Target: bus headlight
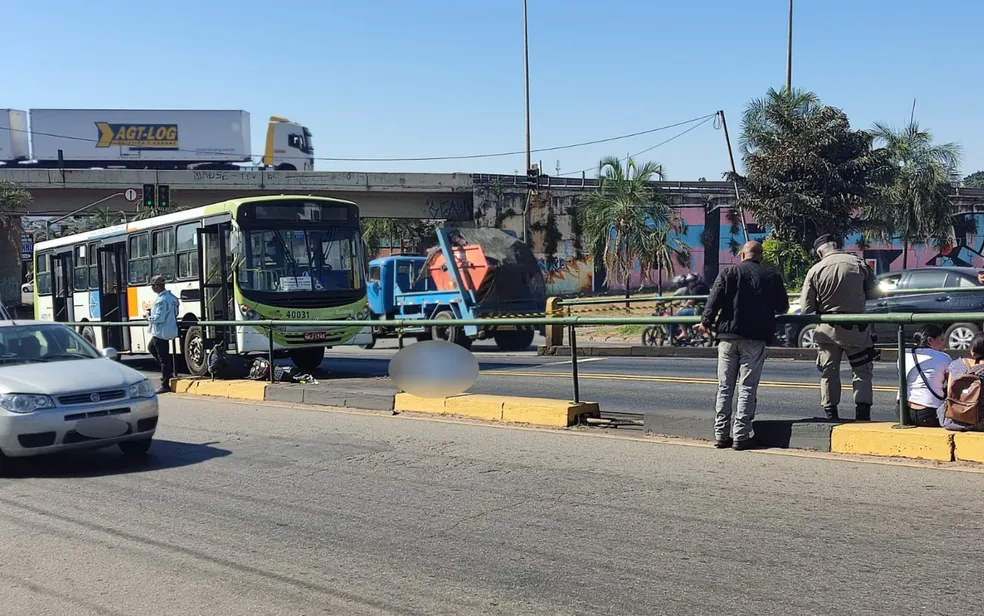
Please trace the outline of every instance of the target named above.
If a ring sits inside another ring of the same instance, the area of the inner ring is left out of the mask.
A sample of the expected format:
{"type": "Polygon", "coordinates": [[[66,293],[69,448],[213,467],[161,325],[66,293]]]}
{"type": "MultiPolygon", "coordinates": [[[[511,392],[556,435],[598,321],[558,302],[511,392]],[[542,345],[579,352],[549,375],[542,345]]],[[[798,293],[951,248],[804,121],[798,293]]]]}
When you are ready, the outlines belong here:
{"type": "Polygon", "coordinates": [[[261,320],[262,318],[259,314],[246,305],[244,304],[240,306],[240,310],[246,320],[261,320]]]}

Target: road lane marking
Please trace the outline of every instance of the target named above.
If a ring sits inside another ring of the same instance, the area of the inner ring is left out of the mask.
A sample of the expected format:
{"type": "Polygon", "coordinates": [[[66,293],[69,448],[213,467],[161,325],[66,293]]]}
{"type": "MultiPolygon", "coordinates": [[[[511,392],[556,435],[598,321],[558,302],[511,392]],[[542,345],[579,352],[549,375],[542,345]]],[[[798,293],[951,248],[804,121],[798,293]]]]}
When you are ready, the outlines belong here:
{"type": "MultiPolygon", "coordinates": [[[[606,357],[595,357],[591,358],[579,359],[578,363],[581,364],[581,363],[603,361],[610,358],[606,357]]],[[[568,361],[563,361],[541,364],[537,367],[543,367],[572,364],[572,360],[566,360],[568,361]]]]}
{"type": "MultiPolygon", "coordinates": [[[[579,373],[579,378],[599,380],[609,380],[655,382],[677,384],[718,385],[717,378],[662,376],[610,374],[598,373],[579,373]]],[[[545,372],[510,370],[500,371],[482,371],[481,375],[496,376],[515,376],[530,377],[571,378],[571,373],[545,372]]],[[[787,388],[819,390],[819,383],[760,381],[760,387],[773,388],[787,388]]],[[[874,386],[872,391],[887,393],[895,393],[898,388],[883,386],[874,386]]],[[[852,387],[844,386],[843,391],[852,391],[852,387]]]]}

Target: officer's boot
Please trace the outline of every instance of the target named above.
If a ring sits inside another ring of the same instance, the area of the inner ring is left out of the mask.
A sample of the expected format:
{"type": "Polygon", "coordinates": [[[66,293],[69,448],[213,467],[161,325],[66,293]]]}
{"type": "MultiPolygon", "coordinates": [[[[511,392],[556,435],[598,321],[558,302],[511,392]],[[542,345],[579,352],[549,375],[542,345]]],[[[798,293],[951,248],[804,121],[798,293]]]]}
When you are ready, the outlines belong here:
{"type": "Polygon", "coordinates": [[[831,406],[828,406],[823,409],[826,419],[831,420],[838,420],[839,418],[838,408],[835,404],[831,406]]]}
{"type": "Polygon", "coordinates": [[[856,421],[861,422],[871,422],[871,417],[870,415],[871,411],[871,405],[867,404],[856,404],[856,421]]]}

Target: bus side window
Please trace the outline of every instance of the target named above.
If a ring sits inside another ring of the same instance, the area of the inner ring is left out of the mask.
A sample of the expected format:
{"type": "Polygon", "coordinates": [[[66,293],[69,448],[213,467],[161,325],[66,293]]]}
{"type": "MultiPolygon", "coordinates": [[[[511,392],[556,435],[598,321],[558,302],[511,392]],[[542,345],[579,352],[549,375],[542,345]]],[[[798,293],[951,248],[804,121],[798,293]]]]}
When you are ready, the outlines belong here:
{"type": "Polygon", "coordinates": [[[369,269],[368,278],[370,283],[379,282],[380,280],[380,273],[381,271],[379,266],[371,266],[369,269]]]}
{"type": "Polygon", "coordinates": [[[79,245],[74,248],[74,265],[75,269],[74,282],[74,289],[77,291],[88,291],[89,285],[89,271],[88,260],[90,257],[86,245],[79,245]]]}
{"type": "Polygon", "coordinates": [[[175,247],[177,255],[177,277],[180,279],[193,279],[198,278],[198,261],[197,230],[200,226],[198,222],[194,223],[182,225],[177,227],[175,237],[175,247]]]}
{"type": "Polygon", "coordinates": [[[51,295],[51,289],[50,254],[43,254],[41,255],[36,255],[35,275],[36,283],[36,290],[39,295],[51,295]]]}
{"type": "Polygon", "coordinates": [[[88,263],[88,284],[90,290],[98,290],[99,286],[98,281],[98,244],[89,244],[87,253],[88,263]]]}
{"type": "Polygon", "coordinates": [[[144,232],[130,237],[129,242],[128,269],[128,283],[131,285],[139,285],[148,283],[150,276],[150,262],[149,239],[148,233],[144,232]]]}
{"type": "Polygon", "coordinates": [[[152,232],[152,236],[151,271],[152,275],[162,275],[166,281],[173,281],[175,277],[175,232],[173,228],[167,228],[152,232]]]}

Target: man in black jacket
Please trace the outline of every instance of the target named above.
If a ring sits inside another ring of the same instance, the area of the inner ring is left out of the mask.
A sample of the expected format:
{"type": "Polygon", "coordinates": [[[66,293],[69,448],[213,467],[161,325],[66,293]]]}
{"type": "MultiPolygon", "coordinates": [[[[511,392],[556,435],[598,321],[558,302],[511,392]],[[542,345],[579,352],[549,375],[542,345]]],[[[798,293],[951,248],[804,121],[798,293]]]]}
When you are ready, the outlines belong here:
{"type": "Polygon", "coordinates": [[[752,424],[756,408],[757,389],[766,355],[766,346],[774,337],[776,324],[775,315],[787,313],[789,307],[787,293],[780,277],[776,272],[761,265],[763,253],[762,244],[748,241],[742,248],[742,260],[740,264],[723,269],[713,284],[699,327],[705,332],[716,324],[718,347],[718,375],[719,383],[716,401],[715,434],[715,446],[722,449],[731,446],[737,451],[752,448],[752,424]],[[737,383],[738,393],[737,410],[732,427],[732,406],[737,383]]]}

